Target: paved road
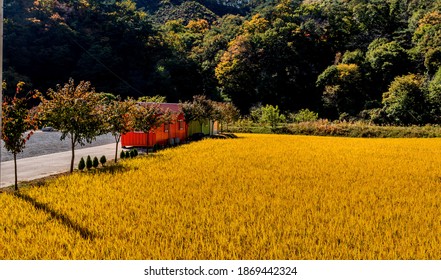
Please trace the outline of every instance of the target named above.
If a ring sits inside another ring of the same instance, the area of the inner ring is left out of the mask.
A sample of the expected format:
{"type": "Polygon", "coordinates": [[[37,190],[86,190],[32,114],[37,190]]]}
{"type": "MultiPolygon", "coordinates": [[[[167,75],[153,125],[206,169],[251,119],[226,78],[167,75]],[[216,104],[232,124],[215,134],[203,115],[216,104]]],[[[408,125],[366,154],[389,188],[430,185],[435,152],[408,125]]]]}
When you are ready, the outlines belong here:
{"type": "MultiPolygon", "coordinates": [[[[70,168],[71,152],[67,151],[22,159],[17,159],[18,181],[26,181],[40,178],[68,171],[70,168]]],[[[115,143],[87,148],[75,150],[75,167],[77,167],[81,157],[86,158],[88,154],[93,158],[95,155],[98,159],[103,155],[105,155],[108,161],[114,158],[115,150],[115,143]]],[[[0,188],[6,187],[14,184],[14,168],[13,161],[8,161],[4,162],[1,162],[1,181],[0,188]]],[[[117,149],[120,151],[121,147],[117,149]]]]}
{"type": "MultiPolygon", "coordinates": [[[[71,151],[71,146],[70,139],[60,140],[61,133],[57,132],[49,132],[35,131],[34,133],[26,143],[26,146],[22,153],[17,154],[17,159],[33,157],[55,153],[67,151],[71,151]]],[[[115,143],[114,137],[110,134],[98,136],[92,143],[88,143],[84,146],[78,146],[78,148],[86,148],[104,145],[108,144],[115,143]]],[[[3,140],[1,143],[1,162],[13,160],[13,155],[4,148],[3,140]]]]}

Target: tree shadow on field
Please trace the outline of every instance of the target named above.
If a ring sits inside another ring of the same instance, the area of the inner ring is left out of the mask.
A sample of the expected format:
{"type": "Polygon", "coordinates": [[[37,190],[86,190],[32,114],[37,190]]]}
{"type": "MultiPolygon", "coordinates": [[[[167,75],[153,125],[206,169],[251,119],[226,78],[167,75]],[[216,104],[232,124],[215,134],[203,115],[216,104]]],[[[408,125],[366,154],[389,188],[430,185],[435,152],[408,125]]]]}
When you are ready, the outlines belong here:
{"type": "Polygon", "coordinates": [[[47,205],[43,203],[37,201],[33,198],[28,195],[19,192],[15,192],[14,195],[16,197],[30,203],[38,210],[42,210],[48,214],[54,219],[58,220],[62,224],[70,228],[79,233],[82,238],[86,240],[92,240],[96,237],[91,231],[86,228],[81,227],[80,225],[73,221],[67,216],[52,209],[47,205]]]}
{"type": "Polygon", "coordinates": [[[233,133],[228,133],[222,132],[224,133],[220,133],[213,135],[212,135],[207,138],[216,139],[232,139],[241,138],[243,137],[239,137],[233,133]]]}
{"type": "Polygon", "coordinates": [[[239,137],[233,133],[222,133],[222,135],[224,135],[228,138],[234,138],[232,139],[237,138],[241,138],[243,137],[239,137]]]}
{"type": "Polygon", "coordinates": [[[86,172],[98,173],[117,174],[122,173],[128,170],[129,170],[129,168],[121,165],[119,164],[113,164],[111,165],[105,166],[97,169],[93,169],[88,171],[83,171],[86,172]]]}

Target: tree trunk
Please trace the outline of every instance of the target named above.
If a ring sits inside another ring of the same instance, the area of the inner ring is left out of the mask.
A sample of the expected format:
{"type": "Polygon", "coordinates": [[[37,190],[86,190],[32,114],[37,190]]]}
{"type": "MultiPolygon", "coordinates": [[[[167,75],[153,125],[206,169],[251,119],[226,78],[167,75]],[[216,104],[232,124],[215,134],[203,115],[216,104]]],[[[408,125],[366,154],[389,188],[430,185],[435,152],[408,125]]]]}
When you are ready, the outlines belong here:
{"type": "Polygon", "coordinates": [[[75,154],[74,152],[75,144],[74,138],[72,134],[71,135],[71,149],[72,155],[71,160],[70,173],[73,173],[74,164],[75,154]]]}
{"type": "Polygon", "coordinates": [[[120,137],[115,136],[116,144],[115,156],[115,160],[114,160],[116,164],[118,157],[118,145],[121,138],[121,135],[118,136],[120,137]]]}
{"type": "Polygon", "coordinates": [[[118,155],[118,147],[119,141],[116,141],[116,145],[115,156],[115,160],[114,158],[115,163],[117,163],[118,155]]]}
{"type": "Polygon", "coordinates": [[[15,183],[14,187],[15,191],[18,191],[18,187],[17,172],[17,168],[16,157],[16,153],[12,154],[14,155],[14,162],[15,178],[15,183]]]}

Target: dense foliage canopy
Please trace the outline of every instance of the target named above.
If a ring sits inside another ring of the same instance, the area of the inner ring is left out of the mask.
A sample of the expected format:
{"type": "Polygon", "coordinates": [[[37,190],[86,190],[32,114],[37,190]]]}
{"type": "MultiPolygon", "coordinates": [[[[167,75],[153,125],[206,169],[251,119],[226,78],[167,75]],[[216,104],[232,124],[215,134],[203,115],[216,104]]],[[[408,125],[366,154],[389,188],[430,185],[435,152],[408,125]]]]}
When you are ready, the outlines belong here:
{"type": "Polygon", "coordinates": [[[261,104],[277,106],[284,113],[308,109],[319,113],[320,117],[333,118],[362,118],[383,123],[412,124],[439,123],[441,48],[441,0],[270,0],[228,1],[202,0],[196,1],[168,0],[164,1],[128,0],[99,1],[95,0],[39,0],[35,1],[13,0],[5,5],[5,77],[7,85],[6,94],[12,97],[18,80],[42,92],[71,78],[91,81],[98,92],[109,92],[123,97],[164,96],[169,102],[188,101],[195,95],[204,95],[213,100],[233,102],[243,114],[248,114],[251,107],[261,104]],[[413,113],[410,117],[403,110],[413,113]]]}

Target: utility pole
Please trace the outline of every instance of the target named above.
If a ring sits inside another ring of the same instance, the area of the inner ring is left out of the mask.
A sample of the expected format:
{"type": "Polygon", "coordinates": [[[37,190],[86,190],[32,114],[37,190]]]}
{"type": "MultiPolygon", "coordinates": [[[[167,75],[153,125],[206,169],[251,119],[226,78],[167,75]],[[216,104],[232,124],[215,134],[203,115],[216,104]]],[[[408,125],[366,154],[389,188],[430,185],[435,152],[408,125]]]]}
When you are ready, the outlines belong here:
{"type": "MultiPolygon", "coordinates": [[[[2,113],[3,95],[3,28],[4,16],[3,11],[4,13],[4,6],[3,8],[4,1],[0,0],[0,140],[2,137],[2,117],[3,111],[2,113]]],[[[1,144],[0,146],[0,183],[1,181],[1,157],[2,159],[1,152],[1,144]]],[[[1,143],[1,139],[0,142],[1,143]]]]}

